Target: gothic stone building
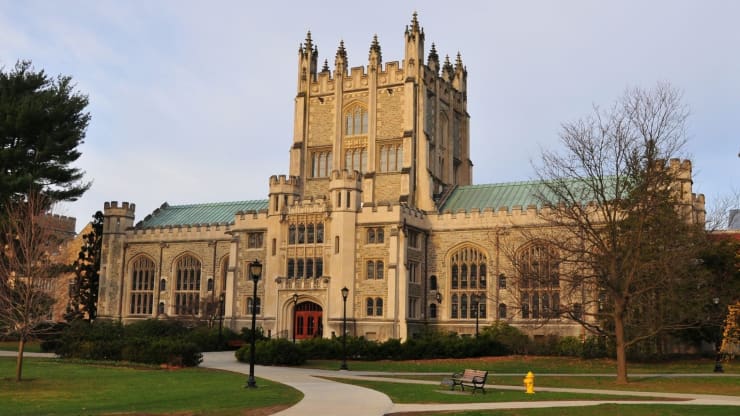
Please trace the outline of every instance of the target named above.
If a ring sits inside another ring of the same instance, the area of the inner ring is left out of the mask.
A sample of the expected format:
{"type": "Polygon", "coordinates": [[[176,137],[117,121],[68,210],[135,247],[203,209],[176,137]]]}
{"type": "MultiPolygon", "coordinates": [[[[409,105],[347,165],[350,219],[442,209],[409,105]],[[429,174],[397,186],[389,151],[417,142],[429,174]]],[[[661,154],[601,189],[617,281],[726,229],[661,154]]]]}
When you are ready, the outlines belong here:
{"type": "MultiPolygon", "coordinates": [[[[349,289],[345,310],[350,334],[370,339],[409,338],[426,327],[472,335],[476,328],[502,319],[532,334],[581,335],[580,326],[565,319],[552,320],[545,326],[533,324],[559,304],[558,281],[546,289],[517,290],[517,274],[502,247],[517,247],[521,256],[556,277],[557,265],[535,241],[525,241],[511,229],[535,229],[542,226],[536,194],[538,182],[473,185],[467,105],[467,71],[458,53],[454,66],[447,57],[442,64],[433,43],[425,61],[424,34],[415,15],[404,33],[404,61],[382,63],[381,47],[375,37],[371,43],[367,67],[349,67],[344,44],[340,44],[331,70],[326,60],[321,67],[310,33],[299,49],[293,139],[290,149],[289,174],[269,177],[269,197],[265,200],[170,206],[165,204],[134,226],[135,205],[131,203],[106,202],[98,317],[129,321],[160,317],[206,320],[223,297],[224,324],[235,330],[250,326],[252,306],[255,301],[257,325],[272,337],[298,338],[341,335],[344,310],[342,287],[349,289]],[[248,264],[256,259],[264,265],[255,300],[249,277],[248,264]]],[[[701,208],[704,199],[691,193],[691,165],[677,160],[670,164],[685,171],[682,189],[687,204],[701,208]]]]}

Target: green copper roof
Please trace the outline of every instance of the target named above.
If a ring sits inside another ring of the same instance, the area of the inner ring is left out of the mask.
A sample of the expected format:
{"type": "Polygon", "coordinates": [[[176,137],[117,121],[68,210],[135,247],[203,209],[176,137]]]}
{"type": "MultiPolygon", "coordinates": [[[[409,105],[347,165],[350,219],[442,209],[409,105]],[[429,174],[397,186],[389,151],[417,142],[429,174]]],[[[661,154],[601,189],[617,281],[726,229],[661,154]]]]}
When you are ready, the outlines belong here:
{"type": "MultiPolygon", "coordinates": [[[[557,200],[544,181],[517,182],[462,186],[455,188],[440,209],[440,213],[447,211],[454,212],[463,211],[468,212],[474,209],[482,210],[489,208],[495,211],[505,208],[509,211],[515,206],[525,208],[533,205],[539,209],[543,206],[541,196],[550,201],[557,200]]],[[[587,183],[582,180],[572,179],[564,182],[571,190],[573,196],[580,196],[581,203],[586,203],[594,199],[587,183]]],[[[616,185],[615,177],[605,177],[606,192],[613,193],[616,185]]]]}
{"type": "Polygon", "coordinates": [[[526,207],[530,205],[535,205],[539,208],[541,204],[536,196],[546,188],[540,180],[530,182],[518,182],[461,186],[456,188],[445,202],[440,211],[446,211],[457,212],[461,210],[468,212],[473,209],[483,210],[489,207],[495,211],[504,208],[509,210],[514,206],[526,207]]]}
{"type": "Polygon", "coordinates": [[[142,221],[137,224],[135,228],[143,228],[184,225],[226,223],[230,224],[234,222],[234,217],[237,212],[253,210],[259,211],[268,208],[268,200],[253,200],[251,201],[242,201],[198,204],[178,205],[171,206],[165,203],[142,221]]]}

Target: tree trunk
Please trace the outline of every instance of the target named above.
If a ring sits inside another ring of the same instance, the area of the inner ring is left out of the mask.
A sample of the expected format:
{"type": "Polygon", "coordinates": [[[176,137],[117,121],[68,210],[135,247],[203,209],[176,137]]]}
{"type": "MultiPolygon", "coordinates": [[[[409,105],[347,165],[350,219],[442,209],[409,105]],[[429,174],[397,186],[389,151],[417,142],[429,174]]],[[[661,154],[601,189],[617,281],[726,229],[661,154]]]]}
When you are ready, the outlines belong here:
{"type": "Polygon", "coordinates": [[[25,345],[25,337],[21,336],[19,340],[17,357],[16,372],[16,382],[20,382],[22,378],[23,357],[25,345]]]}
{"type": "Polygon", "coordinates": [[[627,366],[626,347],[624,327],[623,307],[617,303],[615,306],[614,319],[615,328],[616,348],[617,372],[617,378],[616,380],[617,384],[628,384],[627,373],[627,366]]]}

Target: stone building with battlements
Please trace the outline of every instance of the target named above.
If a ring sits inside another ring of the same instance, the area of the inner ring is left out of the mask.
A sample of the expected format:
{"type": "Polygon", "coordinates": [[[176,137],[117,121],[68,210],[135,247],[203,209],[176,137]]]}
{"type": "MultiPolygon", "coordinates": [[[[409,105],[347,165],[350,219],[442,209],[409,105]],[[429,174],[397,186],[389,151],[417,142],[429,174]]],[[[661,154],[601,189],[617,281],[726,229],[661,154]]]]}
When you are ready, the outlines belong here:
{"type": "MultiPolygon", "coordinates": [[[[129,321],[152,318],[209,319],[223,296],[224,324],[235,330],[250,326],[254,305],[257,324],[267,336],[287,338],[341,335],[344,309],[342,287],[349,289],[346,307],[348,333],[370,339],[409,338],[427,328],[472,335],[477,328],[501,319],[534,335],[581,335],[581,326],[562,317],[537,326],[538,317],[558,305],[558,287],[545,292],[529,291],[525,300],[517,289],[518,276],[502,247],[514,247],[530,259],[541,254],[536,242],[523,240],[511,229],[536,229],[544,224],[537,214],[543,208],[535,196],[542,185],[536,182],[473,185],[467,101],[467,70],[460,55],[440,61],[434,43],[425,55],[425,36],[415,14],[404,34],[404,60],[384,63],[378,38],[372,40],[366,66],[350,67],[343,43],[338,46],[332,69],[326,60],[321,64],[310,31],[299,49],[293,135],[288,175],[270,176],[268,199],[172,206],[165,204],[137,223],[134,203],[106,202],[98,317],[129,321]],[[248,264],[256,259],[264,265],[255,300],[248,273],[248,264]]],[[[674,160],[670,165],[682,171],[682,198],[692,212],[703,211],[703,196],[692,194],[691,162],[674,160]]],[[[557,276],[557,263],[543,257],[542,269],[557,276]]]]}

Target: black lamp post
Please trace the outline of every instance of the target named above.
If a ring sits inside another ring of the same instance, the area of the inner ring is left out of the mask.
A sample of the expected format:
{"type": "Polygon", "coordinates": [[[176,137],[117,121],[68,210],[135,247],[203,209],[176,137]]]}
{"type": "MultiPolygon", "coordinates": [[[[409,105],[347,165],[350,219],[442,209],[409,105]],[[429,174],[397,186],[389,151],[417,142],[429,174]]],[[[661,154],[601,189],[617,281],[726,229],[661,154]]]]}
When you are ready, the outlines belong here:
{"type": "Polygon", "coordinates": [[[480,298],[478,294],[472,296],[472,300],[475,310],[475,316],[476,320],[475,333],[476,339],[479,335],[479,306],[480,298]]]}
{"type": "Polygon", "coordinates": [[[255,349],[256,331],[256,321],[257,299],[257,284],[262,273],[262,264],[256,259],[249,264],[249,274],[253,284],[252,312],[251,333],[250,356],[250,360],[249,375],[246,387],[249,388],[255,388],[257,387],[254,375],[255,349]]]}
{"type": "Polygon", "coordinates": [[[292,334],[293,344],[295,344],[296,338],[296,312],[297,302],[299,297],[297,293],[293,293],[292,297],[294,305],[293,313],[292,334]]]}
{"type": "Polygon", "coordinates": [[[342,363],[339,370],[348,370],[346,359],[346,308],[347,299],[349,291],[348,287],[343,287],[341,290],[343,301],[343,320],[342,343],[342,363]]]}
{"type": "MultiPolygon", "coordinates": [[[[715,366],[713,371],[716,373],[723,373],[724,371],[721,361],[721,342],[723,334],[723,324],[719,324],[719,331],[720,335],[716,339],[716,346],[715,366]]],[[[714,297],[713,301],[715,308],[719,308],[719,301],[720,301],[719,297],[714,297]]],[[[721,320],[723,318],[719,315],[721,320]]]]}
{"type": "Polygon", "coordinates": [[[221,293],[219,296],[219,311],[218,309],[219,317],[219,332],[218,337],[219,343],[218,347],[220,351],[221,350],[223,343],[222,331],[224,314],[225,312],[224,308],[225,304],[225,294],[221,293]]]}

